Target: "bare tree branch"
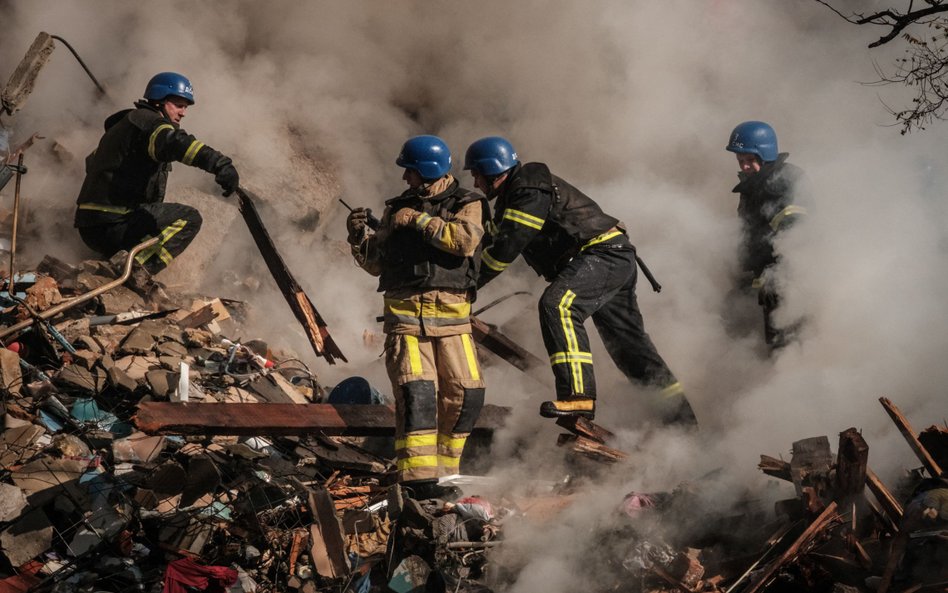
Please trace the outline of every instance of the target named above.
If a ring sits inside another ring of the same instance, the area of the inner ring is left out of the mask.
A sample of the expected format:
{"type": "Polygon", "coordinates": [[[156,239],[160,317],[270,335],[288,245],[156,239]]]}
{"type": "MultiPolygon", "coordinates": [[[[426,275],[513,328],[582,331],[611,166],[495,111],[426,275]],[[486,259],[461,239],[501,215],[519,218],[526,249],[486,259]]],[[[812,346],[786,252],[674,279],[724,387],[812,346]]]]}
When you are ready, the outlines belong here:
{"type": "Polygon", "coordinates": [[[928,8],[917,10],[912,10],[913,3],[909,1],[909,7],[904,13],[888,9],[867,15],[860,13],[854,13],[849,16],[844,15],[825,0],[815,0],[827,7],[848,22],[859,25],[869,24],[891,28],[890,30],[878,40],[872,43],[867,47],[872,48],[880,46],[890,41],[896,37],[907,27],[913,24],[925,24],[932,21],[926,19],[940,13],[948,12],[948,7],[943,0],[926,0],[928,8]]]}
{"type": "Polygon", "coordinates": [[[915,128],[921,130],[934,119],[942,120],[948,118],[948,15],[948,0],[922,0],[927,7],[916,9],[916,0],[908,0],[904,9],[890,8],[869,14],[860,13],[844,14],[830,4],[831,0],[815,0],[849,23],[860,25],[874,25],[888,28],[887,33],[867,47],[876,48],[900,37],[906,44],[906,57],[898,59],[892,72],[887,74],[876,62],[873,63],[880,79],[872,85],[899,84],[915,89],[915,96],[910,107],[899,110],[893,109],[883,103],[888,111],[892,114],[904,134],[915,128]],[[905,30],[912,25],[926,25],[928,33],[924,37],[911,34],[905,30]]]}

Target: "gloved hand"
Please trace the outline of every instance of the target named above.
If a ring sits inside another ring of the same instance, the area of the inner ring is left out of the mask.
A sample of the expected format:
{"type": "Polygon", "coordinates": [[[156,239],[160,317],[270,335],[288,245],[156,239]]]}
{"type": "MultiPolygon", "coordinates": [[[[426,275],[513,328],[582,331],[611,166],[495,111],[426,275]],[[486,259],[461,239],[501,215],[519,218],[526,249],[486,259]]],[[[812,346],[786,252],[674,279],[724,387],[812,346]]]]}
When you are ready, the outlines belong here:
{"type": "Polygon", "coordinates": [[[364,208],[356,208],[351,211],[346,220],[348,235],[348,241],[350,244],[357,245],[361,243],[367,228],[368,210],[364,208]]]}
{"type": "Polygon", "coordinates": [[[393,227],[411,226],[414,225],[421,212],[407,207],[403,207],[396,212],[393,217],[393,227]]]}
{"type": "Polygon", "coordinates": [[[230,158],[226,157],[222,157],[215,166],[215,182],[219,184],[224,191],[223,196],[227,197],[234,193],[239,186],[239,175],[230,158]]]}
{"type": "Polygon", "coordinates": [[[765,286],[761,288],[758,294],[758,304],[768,310],[773,310],[777,308],[779,304],[779,296],[772,286],[765,286]]]}

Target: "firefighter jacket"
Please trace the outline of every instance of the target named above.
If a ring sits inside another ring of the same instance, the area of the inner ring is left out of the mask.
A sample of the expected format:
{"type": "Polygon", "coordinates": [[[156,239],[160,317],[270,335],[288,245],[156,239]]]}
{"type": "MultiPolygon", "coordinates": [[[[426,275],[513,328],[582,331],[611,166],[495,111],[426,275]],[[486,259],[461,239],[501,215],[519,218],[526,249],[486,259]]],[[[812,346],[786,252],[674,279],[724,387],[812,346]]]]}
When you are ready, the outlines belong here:
{"type": "Polygon", "coordinates": [[[581,249],[621,234],[617,227],[619,221],[603,212],[596,202],[562,179],[552,174],[544,163],[527,163],[513,168],[499,189],[489,243],[482,253],[482,263],[478,286],[482,286],[502,272],[521,254],[529,266],[549,281],[553,280],[562,269],[581,249]]]}
{"type": "Polygon", "coordinates": [[[740,183],[731,190],[740,194],[738,213],[743,225],[743,237],[739,258],[741,269],[747,277],[751,278],[755,288],[760,288],[763,281],[762,275],[767,267],[775,263],[777,259],[774,249],[773,242],[778,233],[788,228],[801,216],[806,214],[805,208],[795,204],[795,192],[804,176],[801,169],[787,162],[788,153],[781,153],[776,161],[764,164],[758,172],[751,174],[739,173],[740,183]]]}
{"type": "Polygon", "coordinates": [[[384,293],[384,332],[389,333],[430,336],[435,337],[470,333],[470,313],[475,294],[484,221],[488,215],[488,205],[483,196],[461,188],[452,175],[446,175],[419,192],[411,190],[387,201],[378,231],[353,248],[353,254],[358,264],[371,274],[380,277],[378,290],[384,293]],[[410,214],[409,224],[395,226],[396,214],[403,211],[410,214]]]}
{"type": "Polygon", "coordinates": [[[215,173],[231,162],[229,158],[201,142],[165,117],[159,109],[144,101],[135,102],[135,109],[127,109],[114,114],[105,121],[106,130],[95,151],[86,158],[86,176],[77,199],[76,227],[99,225],[116,221],[142,204],[163,202],[172,160],[215,173]]]}

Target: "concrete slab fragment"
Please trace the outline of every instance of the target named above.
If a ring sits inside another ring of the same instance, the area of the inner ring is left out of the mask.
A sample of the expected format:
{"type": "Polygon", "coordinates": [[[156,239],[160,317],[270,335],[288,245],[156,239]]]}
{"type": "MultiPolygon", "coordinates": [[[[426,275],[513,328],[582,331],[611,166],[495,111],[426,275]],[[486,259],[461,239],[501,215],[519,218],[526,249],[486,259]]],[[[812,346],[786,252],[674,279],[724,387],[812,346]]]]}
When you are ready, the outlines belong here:
{"type": "Polygon", "coordinates": [[[27,514],[0,533],[0,550],[12,566],[19,566],[29,561],[50,548],[53,534],[53,527],[44,512],[40,509],[36,509],[27,514]]]}

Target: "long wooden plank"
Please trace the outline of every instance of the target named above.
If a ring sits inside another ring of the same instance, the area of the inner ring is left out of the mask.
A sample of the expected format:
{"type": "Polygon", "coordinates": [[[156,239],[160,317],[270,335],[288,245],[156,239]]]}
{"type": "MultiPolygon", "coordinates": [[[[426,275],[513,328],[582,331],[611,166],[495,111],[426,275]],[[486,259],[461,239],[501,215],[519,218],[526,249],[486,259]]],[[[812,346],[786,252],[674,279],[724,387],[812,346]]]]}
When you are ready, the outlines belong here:
{"type": "MultiPolygon", "coordinates": [[[[271,436],[300,435],[318,431],[330,436],[393,436],[395,429],[394,409],[382,405],[245,403],[228,404],[210,403],[141,402],[133,421],[138,429],[148,434],[271,436]]],[[[492,431],[502,427],[509,413],[509,408],[485,404],[475,426],[475,431],[492,431]]]]}
{"type": "Polygon", "coordinates": [[[879,400],[885,410],[896,425],[914,452],[931,476],[937,478],[943,475],[942,469],[919,440],[916,433],[912,428],[908,421],[895,405],[888,398],[882,397],[879,400]]]}
{"type": "Polygon", "coordinates": [[[868,466],[866,469],[866,484],[875,497],[886,514],[895,525],[899,524],[903,515],[903,509],[901,505],[890,491],[876,474],[868,466]]]}
{"type": "Polygon", "coordinates": [[[537,372],[540,369],[545,369],[548,365],[541,359],[519,345],[494,327],[473,316],[471,320],[473,336],[480,346],[506,361],[537,381],[545,384],[548,377],[537,372]]]}
{"type": "Polygon", "coordinates": [[[782,567],[793,561],[798,554],[824,530],[837,515],[836,510],[837,506],[836,502],[831,502],[826,508],[794,542],[778,559],[768,565],[761,574],[747,588],[743,593],[756,593],[766,587],[782,567]]]}
{"type": "Polygon", "coordinates": [[[302,326],[316,354],[325,358],[329,364],[335,364],[335,357],[347,362],[346,358],[330,336],[327,325],[289,270],[275,246],[254,205],[251,192],[239,187],[236,191],[239,199],[239,209],[258,248],[289,306],[302,326]]]}

